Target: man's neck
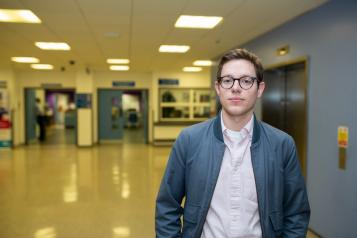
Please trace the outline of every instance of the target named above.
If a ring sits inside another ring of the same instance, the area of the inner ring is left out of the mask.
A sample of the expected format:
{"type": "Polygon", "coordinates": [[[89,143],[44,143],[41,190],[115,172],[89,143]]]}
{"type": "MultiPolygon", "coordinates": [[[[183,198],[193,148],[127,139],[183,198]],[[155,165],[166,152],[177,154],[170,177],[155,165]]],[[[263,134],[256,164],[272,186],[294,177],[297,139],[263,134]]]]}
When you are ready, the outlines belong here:
{"type": "Polygon", "coordinates": [[[226,128],[235,131],[239,131],[249,122],[253,115],[253,112],[250,112],[244,115],[240,116],[235,116],[228,114],[223,108],[222,110],[222,119],[226,128]]]}

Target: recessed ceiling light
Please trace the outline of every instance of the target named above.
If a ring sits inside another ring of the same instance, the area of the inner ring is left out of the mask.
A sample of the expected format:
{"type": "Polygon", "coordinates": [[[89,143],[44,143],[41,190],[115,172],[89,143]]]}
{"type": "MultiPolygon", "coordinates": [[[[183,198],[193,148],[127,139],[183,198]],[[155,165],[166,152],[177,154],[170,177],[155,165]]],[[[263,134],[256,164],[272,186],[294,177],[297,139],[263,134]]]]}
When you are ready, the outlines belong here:
{"type": "Polygon", "coordinates": [[[21,9],[22,10],[4,9],[0,9],[0,22],[4,22],[23,23],[41,23],[41,21],[33,12],[29,10],[25,10],[21,9]]]}
{"type": "Polygon", "coordinates": [[[41,70],[52,70],[54,68],[53,65],[47,64],[31,64],[31,68],[41,70]]]}
{"type": "Polygon", "coordinates": [[[107,63],[112,64],[128,64],[130,62],[129,59],[107,59],[107,63]]]}
{"type": "Polygon", "coordinates": [[[182,45],[161,45],[159,49],[159,52],[172,53],[183,53],[187,52],[190,48],[190,46],[182,45]]]}
{"type": "Polygon", "coordinates": [[[129,66],[125,65],[111,65],[110,68],[110,70],[117,71],[127,71],[129,70],[129,66]]]}
{"type": "Polygon", "coordinates": [[[34,57],[11,57],[11,60],[18,63],[38,63],[39,61],[39,59],[34,57]]]}
{"type": "Polygon", "coordinates": [[[198,66],[212,66],[212,61],[208,60],[197,60],[195,61],[194,61],[193,65],[198,66]]]}
{"type": "Polygon", "coordinates": [[[35,42],[35,45],[41,49],[46,50],[70,50],[70,46],[66,43],[62,42],[35,42]]]}
{"type": "Polygon", "coordinates": [[[200,67],[184,67],[183,70],[185,72],[199,72],[203,69],[200,67]]]}
{"type": "Polygon", "coordinates": [[[180,28],[196,28],[211,29],[215,27],[223,18],[222,17],[214,16],[195,16],[185,15],[181,15],[178,19],[175,24],[175,27],[180,28]]]}

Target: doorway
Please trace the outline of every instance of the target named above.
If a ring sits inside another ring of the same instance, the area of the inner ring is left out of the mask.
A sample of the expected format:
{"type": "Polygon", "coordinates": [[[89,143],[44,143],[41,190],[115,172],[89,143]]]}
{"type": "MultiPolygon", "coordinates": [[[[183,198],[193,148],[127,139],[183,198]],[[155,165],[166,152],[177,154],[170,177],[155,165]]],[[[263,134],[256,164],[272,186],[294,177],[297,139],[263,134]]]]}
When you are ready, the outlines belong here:
{"type": "Polygon", "coordinates": [[[25,139],[26,144],[35,144],[39,143],[46,145],[72,144],[76,144],[76,110],[74,101],[75,101],[75,89],[53,89],[31,88],[25,88],[25,139]]]}
{"type": "Polygon", "coordinates": [[[279,129],[284,131],[293,137],[295,141],[302,171],[304,176],[306,177],[306,156],[307,134],[307,101],[306,97],[307,87],[306,60],[302,60],[266,69],[264,75],[266,83],[266,87],[262,99],[262,120],[279,129]]]}
{"type": "Polygon", "coordinates": [[[132,90],[102,89],[98,89],[98,117],[99,143],[109,143],[122,142],[132,144],[139,144],[148,143],[148,95],[147,90],[132,90]]]}

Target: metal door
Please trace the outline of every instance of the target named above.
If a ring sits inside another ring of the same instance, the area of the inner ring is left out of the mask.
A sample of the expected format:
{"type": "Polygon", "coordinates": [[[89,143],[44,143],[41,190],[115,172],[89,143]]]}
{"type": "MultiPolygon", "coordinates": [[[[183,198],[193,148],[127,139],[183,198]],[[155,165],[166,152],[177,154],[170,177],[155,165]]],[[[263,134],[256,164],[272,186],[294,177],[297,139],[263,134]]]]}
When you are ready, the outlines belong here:
{"type": "Polygon", "coordinates": [[[122,91],[116,90],[99,90],[98,95],[98,106],[99,106],[98,110],[99,116],[98,114],[99,124],[99,140],[103,142],[104,141],[109,141],[122,140],[123,136],[124,120],[122,106],[122,91]]]}
{"type": "Polygon", "coordinates": [[[141,98],[142,118],[144,134],[144,137],[145,143],[148,143],[148,94],[146,90],[143,90],[141,94],[141,98]]]}
{"type": "Polygon", "coordinates": [[[300,62],[298,63],[292,64],[272,69],[266,70],[264,73],[266,85],[266,88],[264,92],[262,101],[263,107],[263,120],[271,125],[284,131],[291,135],[294,139],[297,147],[297,151],[304,174],[307,172],[305,167],[306,149],[306,87],[305,62],[300,62]]]}
{"type": "Polygon", "coordinates": [[[305,148],[306,144],[306,104],[305,87],[306,83],[305,78],[305,63],[300,63],[298,64],[294,64],[286,67],[286,75],[285,79],[286,85],[286,93],[285,97],[287,103],[285,109],[285,113],[286,117],[285,122],[285,131],[293,137],[296,143],[297,149],[301,164],[304,169],[305,165],[305,161],[303,159],[306,154],[305,148]]]}
{"type": "Polygon", "coordinates": [[[35,89],[25,89],[25,142],[26,144],[30,144],[37,141],[36,134],[36,126],[37,122],[36,117],[36,94],[35,89]]]}

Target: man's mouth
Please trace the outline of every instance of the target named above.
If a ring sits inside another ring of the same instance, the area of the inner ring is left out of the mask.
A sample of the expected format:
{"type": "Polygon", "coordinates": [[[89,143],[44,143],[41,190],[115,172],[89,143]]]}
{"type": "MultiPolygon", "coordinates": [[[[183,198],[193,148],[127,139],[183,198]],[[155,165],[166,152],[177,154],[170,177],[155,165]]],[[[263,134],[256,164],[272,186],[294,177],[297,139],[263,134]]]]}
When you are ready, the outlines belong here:
{"type": "Polygon", "coordinates": [[[244,100],[243,98],[237,97],[232,97],[228,99],[229,101],[234,102],[240,102],[244,100]]]}

